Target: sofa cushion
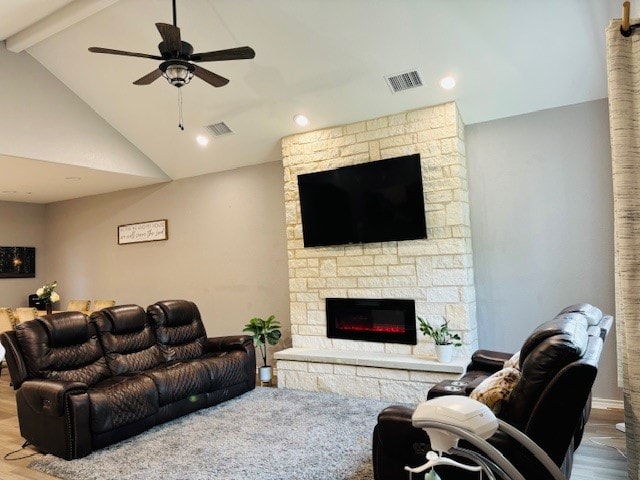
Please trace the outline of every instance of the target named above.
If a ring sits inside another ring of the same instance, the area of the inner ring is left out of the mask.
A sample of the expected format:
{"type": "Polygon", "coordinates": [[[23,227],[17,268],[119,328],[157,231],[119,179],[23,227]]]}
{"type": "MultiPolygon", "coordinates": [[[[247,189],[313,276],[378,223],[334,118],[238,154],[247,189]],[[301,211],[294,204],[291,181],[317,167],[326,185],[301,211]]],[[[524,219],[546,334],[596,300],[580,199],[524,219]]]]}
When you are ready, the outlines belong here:
{"type": "Polygon", "coordinates": [[[177,327],[192,324],[196,316],[198,318],[200,317],[198,309],[193,302],[178,300],[175,301],[166,301],[158,302],[157,305],[160,305],[165,314],[164,325],[167,327],[177,327]]]}
{"type": "Polygon", "coordinates": [[[237,350],[226,352],[222,352],[206,354],[202,357],[192,361],[200,363],[205,366],[209,374],[212,385],[212,391],[218,389],[225,388],[242,383],[247,381],[246,364],[246,352],[237,350]]]}
{"type": "Polygon", "coordinates": [[[29,377],[53,379],[80,382],[90,385],[110,376],[102,348],[97,336],[95,325],[89,321],[85,315],[79,312],[62,312],[20,324],[16,326],[16,339],[22,353],[29,377]]]}
{"type": "Polygon", "coordinates": [[[190,396],[208,392],[212,390],[211,385],[211,379],[208,371],[202,363],[198,361],[183,361],[161,366],[141,373],[150,378],[154,383],[158,392],[159,405],[162,406],[187,398],[190,396]]]}
{"type": "Polygon", "coordinates": [[[85,315],[78,312],[70,312],[70,314],[60,316],[54,319],[45,317],[41,318],[40,322],[46,330],[49,338],[49,343],[51,347],[59,347],[84,343],[90,336],[89,330],[90,326],[85,315]]]}
{"type": "Polygon", "coordinates": [[[512,356],[504,362],[504,368],[514,368],[519,370],[520,368],[520,351],[519,351],[515,353],[512,356]]]}
{"type": "Polygon", "coordinates": [[[123,305],[106,308],[93,313],[91,317],[97,326],[108,365],[113,375],[120,375],[131,372],[137,372],[155,367],[164,361],[164,357],[156,343],[155,332],[145,311],[137,305],[123,305]]]}
{"type": "Polygon", "coordinates": [[[161,347],[166,361],[177,361],[198,358],[204,354],[204,346],[206,339],[206,333],[197,307],[193,302],[182,300],[171,300],[156,303],[148,307],[147,311],[155,328],[157,340],[161,347]]]}
{"type": "Polygon", "coordinates": [[[156,413],[159,408],[158,392],[152,380],[145,375],[134,375],[132,376],[117,376],[109,378],[91,387],[88,392],[91,415],[91,430],[95,433],[102,433],[139,421],[156,413]]]}
{"type": "Polygon", "coordinates": [[[521,375],[518,369],[511,367],[506,367],[483,380],[471,393],[469,396],[473,399],[485,404],[495,413],[501,409],[502,405],[509,397],[512,391],[519,380],[521,375]]]}
{"type": "Polygon", "coordinates": [[[103,313],[110,320],[111,326],[111,333],[118,334],[123,334],[139,332],[149,325],[149,321],[143,308],[137,305],[119,305],[121,306],[107,307],[103,313]]]}

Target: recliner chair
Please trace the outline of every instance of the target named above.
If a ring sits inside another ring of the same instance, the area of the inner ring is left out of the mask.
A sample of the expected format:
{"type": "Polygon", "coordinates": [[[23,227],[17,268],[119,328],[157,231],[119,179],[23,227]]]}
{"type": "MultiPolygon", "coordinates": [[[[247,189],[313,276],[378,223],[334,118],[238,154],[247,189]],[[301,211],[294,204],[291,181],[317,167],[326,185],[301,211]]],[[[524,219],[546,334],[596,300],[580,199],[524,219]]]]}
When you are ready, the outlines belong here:
{"type": "MultiPolygon", "coordinates": [[[[565,308],[552,320],[537,327],[521,346],[519,362],[521,377],[497,413],[498,417],[519,429],[541,447],[569,478],[573,461],[573,453],[580,443],[591,405],[591,389],[596,377],[598,364],[604,341],[614,321],[610,315],[603,316],[600,310],[588,304],[580,304],[565,308]]],[[[411,417],[414,409],[402,406],[391,406],[381,412],[373,434],[373,460],[375,480],[398,480],[410,478],[403,466],[415,467],[424,463],[424,455],[430,448],[429,439],[425,432],[412,426],[411,417]]],[[[427,399],[452,393],[468,395],[483,380],[503,368],[505,362],[512,354],[480,350],[475,352],[465,374],[454,389],[442,382],[429,392],[427,399]]],[[[487,441],[499,450],[528,479],[547,479],[548,474],[530,454],[505,435],[498,432],[487,441]]],[[[437,473],[444,479],[477,478],[477,475],[441,467],[437,473]]]]}

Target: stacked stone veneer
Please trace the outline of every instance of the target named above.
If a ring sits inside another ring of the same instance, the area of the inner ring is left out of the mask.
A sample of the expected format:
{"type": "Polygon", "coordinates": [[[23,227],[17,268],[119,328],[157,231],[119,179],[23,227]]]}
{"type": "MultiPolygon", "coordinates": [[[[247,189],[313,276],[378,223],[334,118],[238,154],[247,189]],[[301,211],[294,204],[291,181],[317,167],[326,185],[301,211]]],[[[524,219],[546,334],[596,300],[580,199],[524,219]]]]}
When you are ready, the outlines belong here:
{"type": "MultiPolygon", "coordinates": [[[[464,345],[457,353],[464,356],[477,347],[473,266],[470,227],[467,173],[464,142],[464,127],[454,102],[360,122],[291,136],[283,139],[282,148],[284,171],[292,343],[294,348],[342,350],[423,356],[434,355],[433,343],[418,333],[418,346],[331,339],[326,336],[325,297],[356,298],[403,298],[415,300],[417,314],[438,325],[446,318],[452,330],[461,334],[464,345]],[[420,153],[424,189],[428,239],[341,246],[304,248],[297,180],[297,175],[390,158],[420,153]]],[[[322,376],[332,375],[340,365],[304,365],[297,362],[277,361],[279,381],[283,386],[312,389],[322,376]]],[[[358,375],[355,368],[346,368],[345,381],[358,375]]],[[[399,376],[396,368],[392,376],[399,376]]]]}

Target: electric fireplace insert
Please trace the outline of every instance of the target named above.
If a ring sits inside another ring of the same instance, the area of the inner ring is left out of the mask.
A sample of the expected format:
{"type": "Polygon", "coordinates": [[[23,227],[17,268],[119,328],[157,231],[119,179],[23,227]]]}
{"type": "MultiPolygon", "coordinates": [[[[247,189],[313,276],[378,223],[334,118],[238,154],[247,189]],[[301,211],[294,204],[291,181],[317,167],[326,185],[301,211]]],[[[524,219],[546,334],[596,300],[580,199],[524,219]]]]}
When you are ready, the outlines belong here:
{"type": "Polygon", "coordinates": [[[417,341],[416,335],[415,304],[414,300],[396,299],[362,299],[326,298],[327,327],[327,338],[334,338],[415,345],[417,341]]]}

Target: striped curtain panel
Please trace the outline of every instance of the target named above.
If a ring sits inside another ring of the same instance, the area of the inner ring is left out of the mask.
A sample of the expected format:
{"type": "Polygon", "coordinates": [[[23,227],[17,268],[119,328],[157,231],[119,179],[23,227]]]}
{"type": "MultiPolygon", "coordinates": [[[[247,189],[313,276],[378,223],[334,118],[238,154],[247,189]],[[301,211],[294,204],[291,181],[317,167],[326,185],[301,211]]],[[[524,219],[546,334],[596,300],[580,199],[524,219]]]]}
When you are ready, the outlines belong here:
{"type": "Polygon", "coordinates": [[[640,30],[628,37],[622,36],[620,32],[621,20],[612,20],[607,30],[607,58],[610,128],[612,159],[614,208],[616,319],[618,353],[623,382],[629,479],[640,480],[639,462],[640,416],[640,30]]]}

